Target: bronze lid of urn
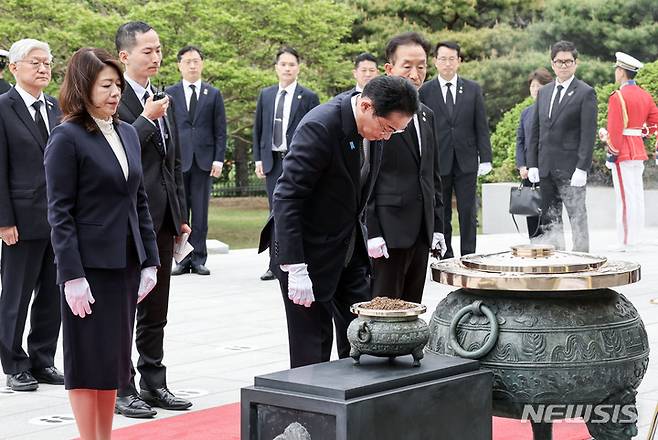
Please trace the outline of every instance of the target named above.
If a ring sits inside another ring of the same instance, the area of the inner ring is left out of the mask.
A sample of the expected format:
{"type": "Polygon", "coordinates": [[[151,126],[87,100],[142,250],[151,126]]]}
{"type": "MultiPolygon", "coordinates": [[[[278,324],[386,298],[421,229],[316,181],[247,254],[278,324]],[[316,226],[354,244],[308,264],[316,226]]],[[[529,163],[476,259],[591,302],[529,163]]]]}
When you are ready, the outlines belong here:
{"type": "Polygon", "coordinates": [[[557,251],[551,245],[519,245],[512,247],[510,251],[482,255],[474,254],[432,263],[432,280],[445,284],[464,288],[488,290],[541,291],[572,291],[598,289],[630,284],[640,280],[640,264],[622,261],[609,261],[607,258],[584,253],[557,251]]]}

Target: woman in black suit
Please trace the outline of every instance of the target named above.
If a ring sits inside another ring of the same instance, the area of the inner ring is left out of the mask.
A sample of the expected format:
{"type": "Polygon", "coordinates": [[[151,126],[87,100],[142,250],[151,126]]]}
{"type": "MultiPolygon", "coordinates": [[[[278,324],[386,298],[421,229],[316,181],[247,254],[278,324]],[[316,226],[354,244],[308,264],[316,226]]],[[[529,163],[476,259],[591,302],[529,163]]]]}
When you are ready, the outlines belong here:
{"type": "Polygon", "coordinates": [[[53,130],[45,152],[45,163],[48,203],[48,220],[52,228],[51,237],[57,264],[57,275],[62,295],[62,315],[65,385],[82,439],[110,439],[116,390],[126,385],[130,377],[130,360],[136,304],[154,287],[159,258],[143,182],[139,141],[135,129],[128,124],[119,121],[115,115],[124,85],[119,63],[102,49],[83,48],[77,51],[70,60],[59,97],[65,122],[53,130]]]}

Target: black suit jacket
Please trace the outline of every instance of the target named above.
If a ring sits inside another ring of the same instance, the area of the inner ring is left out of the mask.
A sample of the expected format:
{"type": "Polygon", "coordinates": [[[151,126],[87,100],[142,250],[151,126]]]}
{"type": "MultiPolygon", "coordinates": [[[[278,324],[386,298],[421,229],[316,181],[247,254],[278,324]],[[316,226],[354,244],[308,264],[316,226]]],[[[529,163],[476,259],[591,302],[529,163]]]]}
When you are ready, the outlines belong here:
{"type": "Polygon", "coordinates": [[[441,181],[439,173],[439,152],[434,132],[434,113],[422,103],[417,114],[420,130],[422,155],[412,137],[416,136],[413,119],[408,125],[405,133],[393,135],[389,140],[384,142],[384,152],[381,166],[368,207],[367,221],[369,238],[382,236],[385,240],[388,248],[407,249],[416,242],[420,231],[431,245],[433,232],[443,232],[442,212],[443,208],[441,181]],[[424,219],[424,231],[420,230],[424,219]]]}
{"type": "MultiPolygon", "coordinates": [[[[14,88],[0,96],[0,226],[17,226],[20,239],[47,239],[50,235],[50,229],[47,218],[46,180],[43,164],[43,157],[45,144],[30,113],[18,91],[14,88]]],[[[45,95],[49,126],[51,131],[60,123],[61,112],[57,101],[52,97],[45,95]]]]}
{"type": "Polygon", "coordinates": [[[465,173],[477,172],[478,162],[492,162],[492,152],[482,90],[476,82],[465,79],[458,76],[456,88],[451,91],[457,95],[452,117],[448,117],[448,111],[443,98],[438,78],[434,78],[422,85],[419,91],[419,96],[422,102],[434,112],[440,155],[439,159],[441,175],[448,175],[452,173],[455,157],[460,170],[465,173]]]}
{"type": "Polygon", "coordinates": [[[119,123],[116,128],[126,153],[129,170],[127,182],[117,159],[108,142],[100,132],[90,133],[81,125],[67,122],[53,130],[45,154],[45,166],[48,194],[48,220],[52,227],[52,241],[57,267],[57,283],[61,284],[69,280],[85,276],[84,268],[116,269],[126,267],[126,249],[128,237],[132,236],[142,267],[159,266],[158,250],[144,187],[140,155],[140,146],[136,131],[127,123],[119,123]]]}
{"type": "MultiPolygon", "coordinates": [[[[367,255],[367,234],[365,221],[366,203],[374,185],[382,159],[382,142],[374,141],[370,144],[370,171],[368,179],[362,187],[360,180],[360,153],[362,138],[358,134],[350,96],[336,98],[314,109],[305,116],[294,135],[290,149],[283,162],[283,172],[276,185],[273,198],[273,213],[261,236],[261,251],[270,245],[272,225],[274,230],[273,264],[307,263],[316,301],[325,301],[332,297],[343,269],[352,232],[357,231],[354,254],[367,255]]],[[[364,264],[369,265],[365,257],[364,264]]]]}
{"type": "Polygon", "coordinates": [[[213,161],[224,161],[227,137],[226,130],[226,117],[223,97],[218,89],[205,82],[201,82],[201,90],[197,91],[198,99],[195,114],[191,119],[188,111],[182,81],[166,90],[175,104],[175,118],[180,139],[182,171],[185,172],[189,171],[194,159],[199,168],[205,171],[210,171],[213,161]]]}
{"type": "MultiPolygon", "coordinates": [[[[272,148],[272,142],[275,101],[279,86],[275,85],[261,90],[258,98],[255,116],[253,132],[253,155],[255,161],[262,161],[264,173],[268,173],[272,170],[273,161],[271,152],[272,148]]],[[[298,84],[297,84],[293,98],[291,108],[286,134],[287,145],[290,147],[293,135],[299,123],[309,110],[319,105],[319,98],[314,92],[298,84]]]]}
{"type": "Polygon", "coordinates": [[[546,177],[550,171],[560,170],[571,176],[576,167],[587,172],[591,166],[593,150],[596,135],[597,115],[597,103],[595,89],[575,77],[565,92],[561,102],[549,120],[549,112],[553,90],[556,85],[555,81],[546,85],[539,90],[533,117],[531,137],[528,147],[527,166],[539,168],[540,177],[546,177]]]}
{"type": "Polygon", "coordinates": [[[160,230],[166,217],[166,210],[170,211],[174,229],[179,236],[181,223],[186,222],[187,212],[183,182],[178,137],[174,114],[175,101],[171,100],[167,113],[164,119],[168,136],[166,140],[166,153],[162,147],[162,137],[154,124],[141,115],[143,107],[131,86],[127,85],[123,93],[118,110],[119,118],[133,126],[137,131],[141,148],[141,159],[145,186],[148,197],[148,205],[156,232],[160,230]]]}

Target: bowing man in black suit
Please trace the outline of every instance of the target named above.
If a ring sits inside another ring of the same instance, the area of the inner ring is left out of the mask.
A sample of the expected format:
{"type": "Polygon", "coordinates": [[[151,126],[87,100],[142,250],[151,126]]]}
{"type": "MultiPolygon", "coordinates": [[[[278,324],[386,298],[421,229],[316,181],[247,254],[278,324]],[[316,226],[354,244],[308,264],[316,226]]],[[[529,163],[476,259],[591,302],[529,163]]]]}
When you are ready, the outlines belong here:
{"type": "Polygon", "coordinates": [[[367,253],[365,216],[368,197],[374,185],[382,158],[382,139],[388,139],[392,133],[405,128],[418,108],[417,92],[409,81],[395,77],[379,77],[369,81],[361,95],[339,97],[312,110],[300,123],[283,164],[283,172],[275,188],[273,199],[273,214],[262,233],[260,251],[272,245],[273,267],[279,280],[287,317],[291,368],[329,360],[333,341],[332,319],[338,332],[338,353],[341,358],[348,356],[350,347],[344,334],[353,316],[349,309],[352,304],[370,299],[368,280],[369,264],[367,253]]]}
{"type": "Polygon", "coordinates": [[[110,439],[117,389],[128,384],[131,377],[131,356],[133,327],[137,302],[142,301],[155,284],[157,267],[159,263],[155,234],[148,208],[141,166],[139,141],[135,128],[117,119],[116,112],[125,82],[122,77],[121,64],[102,49],[82,48],[75,53],[68,64],[60,95],[65,122],[54,129],[45,153],[45,165],[48,199],[48,220],[52,227],[52,240],[57,266],[57,282],[62,288],[62,308],[65,384],[81,437],[85,439],[110,439]]]}
{"type": "Polygon", "coordinates": [[[167,97],[154,101],[154,91],[149,79],[158,73],[162,57],[158,33],[147,24],[142,22],[130,22],[119,26],[115,40],[120,62],[124,63],[126,85],[118,111],[120,119],[132,125],[138,132],[142,154],[142,166],[149,207],[156,234],[159,254],[161,264],[154,293],[138,305],[135,342],[139,355],[137,366],[141,376],[140,381],[141,395],[138,395],[133,379],[129,386],[119,390],[116,410],[127,417],[153,417],[156,413],[150,405],[173,410],[181,410],[191,407],[191,402],[174,396],[167,387],[165,367],[162,363],[164,331],[167,317],[174,238],[191,231],[186,222],[187,213],[180,159],[180,151],[172,101],[167,97]]]}
{"type": "MultiPolygon", "coordinates": [[[[385,296],[419,303],[422,299],[430,247],[445,253],[445,241],[443,236],[441,180],[439,174],[439,152],[434,131],[434,113],[422,103],[403,133],[395,134],[384,143],[384,153],[381,167],[368,206],[368,253],[373,259],[373,278],[371,287],[373,296],[385,296]]],[[[426,76],[427,60],[430,44],[419,33],[410,32],[394,36],[386,45],[386,74],[407,78],[416,88],[420,88],[426,76]]]]}
{"type": "Polygon", "coordinates": [[[52,58],[48,44],[32,39],[24,39],[13,44],[9,52],[10,69],[16,80],[16,86],[0,97],[0,236],[2,243],[1,271],[2,291],[0,298],[0,359],[7,378],[7,386],[15,391],[37,390],[38,383],[64,384],[64,377],[53,365],[60,325],[59,300],[53,251],[50,241],[50,229],[47,218],[46,182],[43,164],[43,154],[50,131],[60,122],[61,114],[57,101],[41,92],[50,83],[52,58]],[[27,342],[27,354],[22,347],[23,334],[30,301],[34,291],[34,297],[30,312],[30,331],[27,342]]]}
{"type": "Polygon", "coordinates": [[[485,175],[491,171],[492,152],[482,90],[477,83],[456,75],[461,62],[459,45],[453,42],[439,42],[435,49],[435,64],[438,71],[438,79],[428,81],[419,90],[421,101],[434,111],[439,149],[439,162],[443,193],[444,221],[444,231],[447,248],[443,258],[452,258],[454,254],[451,243],[452,195],[454,191],[456,197],[460,232],[460,255],[470,254],[476,252],[477,218],[477,206],[476,199],[477,177],[485,175]]]}
{"type": "Polygon", "coordinates": [[[210,272],[205,266],[207,255],[206,239],[208,228],[208,210],[212,181],[212,177],[219,177],[222,170],[226,147],[226,118],[223,97],[218,89],[201,80],[204,56],[200,49],[194,46],[185,46],[177,53],[178,67],[182,75],[182,81],[166,90],[174,102],[175,116],[180,138],[182,167],[188,212],[186,213],[188,221],[191,213],[192,232],[188,240],[194,248],[191,254],[172,271],[172,276],[190,272],[208,276],[210,272]]]}
{"type": "MultiPolygon", "coordinates": [[[[296,50],[290,47],[283,47],[276,53],[275,69],[279,83],[261,90],[257,102],[253,132],[253,152],[255,164],[255,172],[258,177],[266,180],[266,187],[270,209],[272,209],[272,197],[275,185],[282,171],[282,162],[297,126],[306,113],[319,104],[319,98],[314,92],[298,84],[297,77],[299,73],[300,63],[299,55],[296,50]]],[[[271,280],[275,277],[269,269],[261,276],[261,280],[271,280]]]]}
{"type": "Polygon", "coordinates": [[[532,183],[540,182],[544,214],[541,219],[542,236],[538,239],[554,245],[559,249],[565,249],[562,219],[562,203],[566,207],[573,233],[573,251],[589,252],[589,236],[586,207],[586,191],[587,173],[591,165],[596,132],[597,116],[597,102],[595,90],[589,85],[575,77],[578,52],[574,44],[567,41],[559,41],[551,47],[551,61],[556,80],[541,88],[538,93],[527,156],[528,178],[532,183]]]}

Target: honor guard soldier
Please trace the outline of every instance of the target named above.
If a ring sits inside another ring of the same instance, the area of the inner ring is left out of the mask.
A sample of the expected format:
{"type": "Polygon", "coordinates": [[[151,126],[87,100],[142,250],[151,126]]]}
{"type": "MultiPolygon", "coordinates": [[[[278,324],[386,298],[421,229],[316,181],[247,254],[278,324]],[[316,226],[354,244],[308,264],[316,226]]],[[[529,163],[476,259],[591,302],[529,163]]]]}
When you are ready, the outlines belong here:
{"type": "Polygon", "coordinates": [[[599,132],[599,138],[607,144],[608,152],[606,166],[611,169],[616,198],[616,225],[618,242],[622,249],[636,244],[641,240],[645,217],[645,212],[642,175],[644,170],[644,161],[648,159],[643,139],[658,130],[658,109],[651,95],[636,84],[634,79],[638,71],[643,67],[643,63],[628,54],[616,52],[615,81],[621,86],[609,96],[607,130],[603,127],[599,132]]]}

